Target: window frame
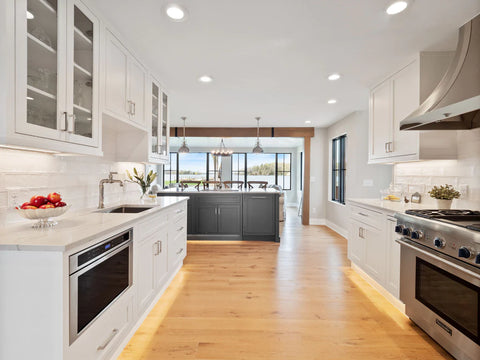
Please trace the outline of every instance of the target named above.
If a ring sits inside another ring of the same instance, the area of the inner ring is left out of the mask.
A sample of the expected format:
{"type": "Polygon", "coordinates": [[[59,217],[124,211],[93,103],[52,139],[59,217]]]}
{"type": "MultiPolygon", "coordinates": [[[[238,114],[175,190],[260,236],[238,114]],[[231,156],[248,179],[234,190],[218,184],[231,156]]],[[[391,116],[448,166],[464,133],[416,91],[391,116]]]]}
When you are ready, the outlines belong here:
{"type": "Polygon", "coordinates": [[[330,197],[331,201],[340,204],[345,205],[345,193],[346,163],[346,143],[347,135],[343,134],[331,140],[331,192],[330,197]],[[336,160],[337,154],[337,148],[336,143],[339,142],[340,157],[340,161],[337,168],[336,160]],[[336,191],[336,183],[335,179],[338,171],[339,175],[339,192],[338,197],[336,191]]]}

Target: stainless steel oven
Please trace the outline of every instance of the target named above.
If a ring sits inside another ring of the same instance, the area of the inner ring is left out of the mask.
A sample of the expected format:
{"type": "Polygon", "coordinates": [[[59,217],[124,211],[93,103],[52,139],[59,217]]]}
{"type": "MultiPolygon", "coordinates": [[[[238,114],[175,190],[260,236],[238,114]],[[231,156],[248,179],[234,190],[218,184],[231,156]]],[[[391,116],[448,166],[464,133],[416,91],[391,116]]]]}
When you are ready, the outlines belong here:
{"type": "Polygon", "coordinates": [[[106,309],[132,285],[133,247],[132,238],[133,230],[129,229],[82,251],[70,256],[69,261],[70,308],[69,329],[70,344],[74,342],[106,309]]]}
{"type": "Polygon", "coordinates": [[[471,221],[478,221],[480,213],[438,215],[438,210],[434,218],[418,218],[405,214],[396,214],[398,221],[395,231],[403,236],[396,241],[401,245],[400,299],[405,303],[407,316],[457,359],[464,360],[480,360],[480,232],[471,229],[471,221]]]}

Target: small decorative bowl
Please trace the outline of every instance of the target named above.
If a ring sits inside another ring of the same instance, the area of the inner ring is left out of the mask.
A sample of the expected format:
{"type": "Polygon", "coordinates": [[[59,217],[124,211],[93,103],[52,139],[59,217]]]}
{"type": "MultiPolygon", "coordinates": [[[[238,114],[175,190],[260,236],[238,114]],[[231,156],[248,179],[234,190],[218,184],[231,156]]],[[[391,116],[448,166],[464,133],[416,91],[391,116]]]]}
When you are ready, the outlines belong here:
{"type": "Polygon", "coordinates": [[[43,209],[17,209],[19,215],[27,219],[34,220],[40,220],[31,226],[34,228],[44,228],[53,227],[59,223],[51,218],[53,218],[62,215],[67,212],[71,205],[67,205],[62,207],[43,209]]]}

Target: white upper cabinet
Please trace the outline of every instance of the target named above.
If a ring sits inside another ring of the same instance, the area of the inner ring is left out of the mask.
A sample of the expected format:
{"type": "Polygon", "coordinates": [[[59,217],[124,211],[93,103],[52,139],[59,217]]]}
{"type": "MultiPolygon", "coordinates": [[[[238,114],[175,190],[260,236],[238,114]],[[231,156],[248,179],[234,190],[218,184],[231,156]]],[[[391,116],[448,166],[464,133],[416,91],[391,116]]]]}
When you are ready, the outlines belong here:
{"type": "Polygon", "coordinates": [[[418,160],[441,159],[453,159],[457,157],[456,137],[447,131],[400,131],[400,122],[419,107],[425,96],[431,93],[447,69],[451,53],[440,52],[442,53],[421,53],[418,58],[372,89],[370,94],[369,115],[369,163],[387,163],[418,160]],[[434,74],[431,69],[435,69],[434,74]]]}
{"type": "Polygon", "coordinates": [[[130,53],[111,32],[107,30],[106,38],[105,61],[105,76],[104,113],[113,117],[127,122],[134,123],[141,127],[145,127],[146,77],[146,72],[144,68],[130,53]]]}
{"type": "Polygon", "coordinates": [[[151,83],[151,103],[150,114],[151,120],[149,132],[149,142],[148,146],[149,150],[149,162],[156,163],[165,163],[168,161],[169,147],[169,126],[168,103],[168,95],[163,91],[159,82],[152,78],[151,83]]]}
{"type": "Polygon", "coordinates": [[[14,43],[15,65],[15,97],[12,123],[6,124],[7,128],[1,130],[6,134],[5,141],[8,145],[26,146],[59,151],[100,155],[99,127],[100,128],[98,95],[99,83],[99,21],[81,2],[74,0],[63,1],[51,0],[19,0],[15,2],[15,39],[14,43]]]}

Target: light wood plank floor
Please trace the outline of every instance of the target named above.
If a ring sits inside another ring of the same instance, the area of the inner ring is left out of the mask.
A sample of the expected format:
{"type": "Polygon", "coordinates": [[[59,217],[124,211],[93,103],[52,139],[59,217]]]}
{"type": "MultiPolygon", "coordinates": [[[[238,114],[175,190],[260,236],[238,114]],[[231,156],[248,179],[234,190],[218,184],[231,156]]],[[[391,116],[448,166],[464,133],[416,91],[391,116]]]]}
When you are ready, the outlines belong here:
{"type": "Polygon", "coordinates": [[[311,360],[366,359],[373,360],[396,359],[412,359],[429,360],[453,359],[353,271],[346,256],[347,248],[345,239],[323,226],[302,226],[294,211],[289,211],[287,221],[282,230],[281,244],[266,242],[210,242],[192,241],[188,243],[188,255],[181,271],[131,340],[119,358],[123,360],[152,359],[241,360],[292,359],[311,360]]]}

